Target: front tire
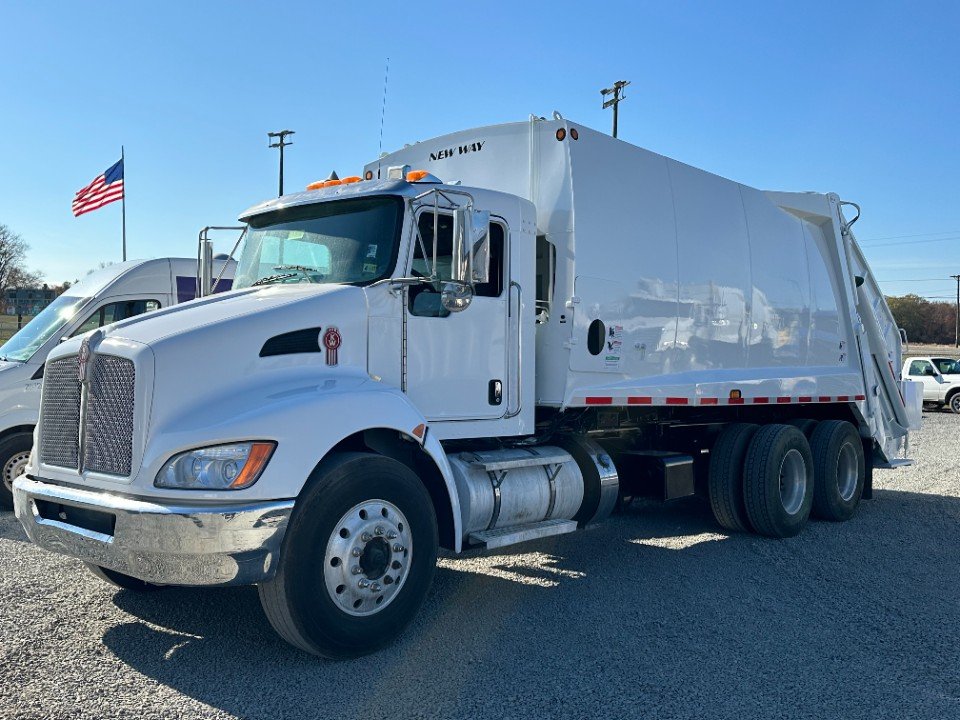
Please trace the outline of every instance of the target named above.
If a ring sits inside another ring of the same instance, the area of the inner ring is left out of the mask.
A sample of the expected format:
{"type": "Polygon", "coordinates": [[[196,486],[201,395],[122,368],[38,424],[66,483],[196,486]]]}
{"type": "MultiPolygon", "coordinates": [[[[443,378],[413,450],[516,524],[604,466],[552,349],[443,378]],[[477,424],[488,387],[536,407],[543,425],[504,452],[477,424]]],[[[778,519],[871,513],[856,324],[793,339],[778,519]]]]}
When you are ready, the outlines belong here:
{"type": "Polygon", "coordinates": [[[28,462],[33,442],[32,434],[28,432],[18,432],[5,437],[0,443],[0,508],[7,509],[13,509],[12,483],[24,470],[28,462]]]}
{"type": "Polygon", "coordinates": [[[948,399],[948,404],[951,411],[956,414],[960,414],[960,392],[956,392],[948,399]]]}
{"type": "Polygon", "coordinates": [[[417,476],[401,462],[377,455],[361,453],[337,453],[320,464],[298,500],[288,528],[275,578],[259,586],[260,601],[273,628],[288,642],[312,654],[335,659],[355,657],[375,651],[393,641],[410,622],[423,603],[435,572],[437,553],[437,526],[429,494],[417,476]]]}
{"type": "Polygon", "coordinates": [[[745,463],[744,483],[747,514],[753,528],[760,534],[772,537],[785,538],[797,535],[807,523],[813,502],[813,462],[809,443],[801,431],[790,425],[771,424],[761,427],[752,439],[745,463]]]}

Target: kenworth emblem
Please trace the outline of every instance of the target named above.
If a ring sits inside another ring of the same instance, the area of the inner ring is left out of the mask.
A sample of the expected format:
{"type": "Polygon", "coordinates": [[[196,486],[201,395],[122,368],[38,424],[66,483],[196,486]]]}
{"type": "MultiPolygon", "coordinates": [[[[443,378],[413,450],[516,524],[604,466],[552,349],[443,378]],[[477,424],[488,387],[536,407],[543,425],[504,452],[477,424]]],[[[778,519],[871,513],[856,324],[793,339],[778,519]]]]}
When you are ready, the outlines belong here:
{"type": "Polygon", "coordinates": [[[91,354],[89,335],[83,339],[77,356],[78,378],[81,384],[87,384],[88,380],[88,367],[91,354]]]}
{"type": "Polygon", "coordinates": [[[330,366],[334,366],[338,364],[338,348],[340,347],[342,340],[341,336],[337,328],[332,326],[327,328],[323,336],[323,344],[326,350],[326,364],[330,366]]]}

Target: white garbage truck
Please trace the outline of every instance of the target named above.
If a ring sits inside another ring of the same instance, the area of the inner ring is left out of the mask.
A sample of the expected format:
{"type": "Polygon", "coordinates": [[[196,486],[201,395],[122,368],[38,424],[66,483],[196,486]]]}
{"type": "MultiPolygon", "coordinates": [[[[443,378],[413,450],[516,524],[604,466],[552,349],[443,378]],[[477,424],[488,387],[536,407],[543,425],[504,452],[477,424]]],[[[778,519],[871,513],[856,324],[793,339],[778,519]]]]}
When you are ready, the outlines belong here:
{"type": "Polygon", "coordinates": [[[835,194],[758,191],[555,117],[461,131],[407,147],[367,165],[357,176],[329,180],[249,208],[240,218],[248,227],[233,291],[117,323],[57,346],[47,361],[35,447],[25,475],[14,482],[16,512],[33,543],[82,560],[94,573],[124,588],[256,584],[267,617],[281,637],[308,652],[336,658],[371,652],[394,639],[417,612],[430,586],[439,550],[496,549],[572,532],[601,520],[639,495],[671,499],[702,494],[722,528],[782,538],[798,534],[810,517],[847,521],[871,490],[874,469],[903,465],[908,431],[919,423],[922,392],[901,378],[900,335],[835,194]]]}
{"type": "MultiPolygon", "coordinates": [[[[24,471],[33,443],[33,432],[40,411],[41,385],[48,353],[65,339],[81,335],[105,325],[195,298],[197,294],[197,260],[173,257],[129,261],[110,265],[92,272],[55,299],[0,347],[0,485],[0,510],[12,508],[12,482],[24,471]]],[[[215,271],[225,270],[216,289],[221,291],[231,288],[235,262],[221,259],[214,264],[215,271]]]]}

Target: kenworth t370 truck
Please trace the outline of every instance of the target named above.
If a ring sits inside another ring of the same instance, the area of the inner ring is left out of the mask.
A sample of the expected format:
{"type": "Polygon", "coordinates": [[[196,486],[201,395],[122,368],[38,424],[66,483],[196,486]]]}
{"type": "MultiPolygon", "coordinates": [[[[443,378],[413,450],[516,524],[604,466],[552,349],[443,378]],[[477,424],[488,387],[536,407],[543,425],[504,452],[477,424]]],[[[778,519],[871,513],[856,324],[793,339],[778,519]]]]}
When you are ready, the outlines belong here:
{"type": "Polygon", "coordinates": [[[95,573],[121,586],[258,584],[263,609],[280,636],[308,652],[339,658],[372,651],[394,638],[416,613],[432,580],[438,549],[499,548],[590,526],[641,493],[667,499],[703,493],[723,528],[783,538],[799,533],[810,517],[847,521],[871,487],[873,470],[902,464],[908,430],[919,422],[921,395],[914,383],[900,381],[901,338],[834,194],[762,192],[597,133],[557,116],[460,132],[410,146],[365,167],[361,176],[330,180],[253,207],[240,217],[249,226],[232,291],[111,325],[59,345],[48,358],[34,452],[25,475],[14,482],[16,513],[35,544],[82,559],[95,573]]]}

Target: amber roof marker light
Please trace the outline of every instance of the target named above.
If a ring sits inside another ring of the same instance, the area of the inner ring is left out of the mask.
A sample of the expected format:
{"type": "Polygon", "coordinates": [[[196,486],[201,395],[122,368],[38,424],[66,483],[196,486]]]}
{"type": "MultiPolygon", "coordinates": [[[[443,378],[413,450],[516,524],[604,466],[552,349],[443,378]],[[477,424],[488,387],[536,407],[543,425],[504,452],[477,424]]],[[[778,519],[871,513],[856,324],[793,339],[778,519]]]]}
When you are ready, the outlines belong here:
{"type": "Polygon", "coordinates": [[[566,130],[563,128],[559,128],[556,132],[556,139],[559,141],[563,141],[566,137],[566,130]]]}
{"type": "Polygon", "coordinates": [[[575,141],[579,139],[579,134],[577,129],[575,128],[571,128],[570,131],[570,137],[575,141]]]}

